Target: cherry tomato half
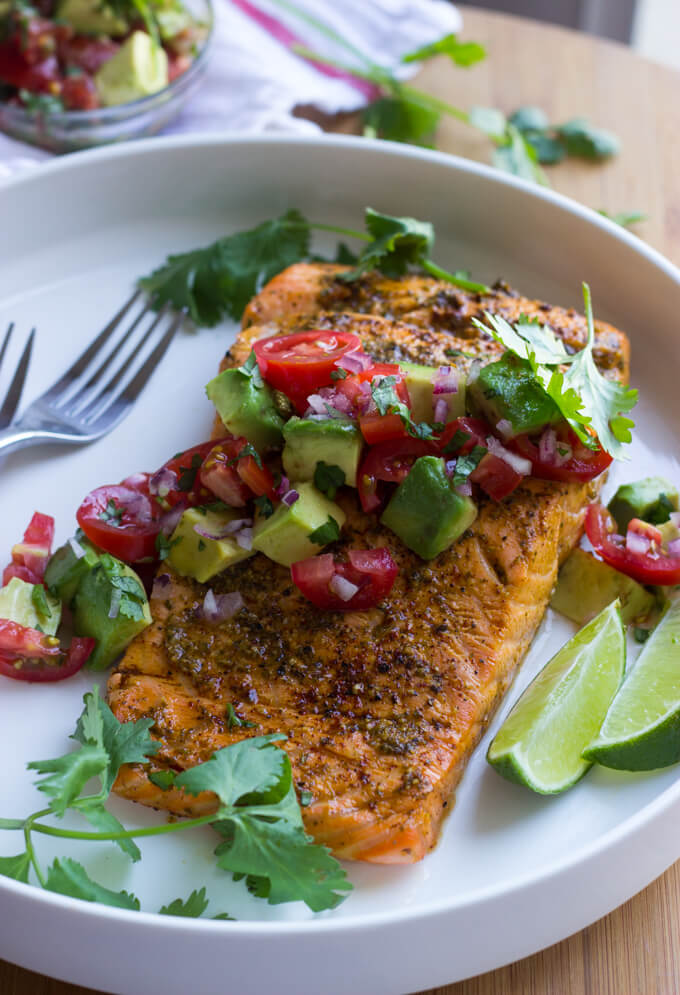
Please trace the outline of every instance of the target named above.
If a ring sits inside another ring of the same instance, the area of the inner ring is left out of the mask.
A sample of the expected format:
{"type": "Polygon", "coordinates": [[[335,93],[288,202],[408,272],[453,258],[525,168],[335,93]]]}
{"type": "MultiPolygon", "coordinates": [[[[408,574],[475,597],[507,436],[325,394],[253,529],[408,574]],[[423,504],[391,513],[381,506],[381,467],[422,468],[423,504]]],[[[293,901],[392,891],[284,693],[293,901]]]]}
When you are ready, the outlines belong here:
{"type": "Polygon", "coordinates": [[[322,387],[334,384],[331,374],[336,368],[335,362],[348,352],[360,349],[361,345],[358,336],[350,333],[317,330],[287,335],[275,336],[256,341],[253,347],[260,371],[264,379],[274,388],[280,390],[288,396],[300,414],[307,409],[307,397],[322,387]]]}
{"type": "Polygon", "coordinates": [[[373,606],[389,594],[398,573],[398,568],[389,551],[384,548],[369,550],[348,550],[349,563],[334,561],[332,554],[324,554],[294,563],[291,567],[292,580],[304,596],[316,606],[324,610],[346,611],[365,610],[373,606]],[[345,601],[330,586],[335,576],[356,585],[358,589],[349,600],[345,601]]]}
{"type": "Polygon", "coordinates": [[[22,542],[14,546],[12,550],[12,561],[5,569],[3,573],[3,585],[7,584],[12,577],[17,577],[29,583],[38,584],[42,583],[53,540],[55,523],[53,518],[35,511],[27,528],[24,533],[22,542]]]}
{"type": "Polygon", "coordinates": [[[160,509],[156,501],[140,490],[120,484],[100,487],[88,494],[78,509],[76,515],[78,523],[92,543],[127,563],[134,563],[147,557],[156,558],[156,539],[160,530],[160,509]]]}
{"type": "Polygon", "coordinates": [[[173,507],[181,502],[187,506],[193,506],[214,500],[216,494],[207,489],[201,475],[202,466],[206,458],[218,444],[232,442],[232,437],[219,440],[209,440],[176,454],[162,466],[152,478],[152,492],[158,495],[166,506],[173,507]]]}
{"type": "Polygon", "coordinates": [[[405,479],[417,458],[426,455],[439,455],[439,449],[436,442],[416,439],[409,437],[384,442],[368,449],[360,466],[357,476],[357,485],[361,504],[364,512],[372,512],[381,506],[384,495],[381,493],[380,482],[399,483],[405,479]]]}
{"type": "Polygon", "coordinates": [[[557,457],[546,458],[541,456],[539,445],[528,436],[524,434],[503,444],[532,462],[532,476],[542,479],[569,482],[577,481],[586,482],[600,475],[612,462],[613,457],[600,447],[595,450],[586,448],[569,426],[557,430],[556,447],[562,443],[568,446],[571,454],[567,459],[558,463],[557,457]]]}
{"type": "Polygon", "coordinates": [[[680,554],[672,554],[661,551],[636,552],[627,548],[624,537],[614,534],[615,524],[608,511],[601,504],[591,504],[586,512],[585,525],[586,534],[594,549],[610,566],[643,584],[666,586],[680,584],[680,554]]]}
{"type": "Polygon", "coordinates": [[[96,641],[91,638],[74,637],[66,653],[60,649],[58,640],[34,629],[20,625],[14,622],[0,619],[0,674],[12,679],[30,682],[52,682],[59,681],[71,676],[81,669],[95,647],[96,641]]]}

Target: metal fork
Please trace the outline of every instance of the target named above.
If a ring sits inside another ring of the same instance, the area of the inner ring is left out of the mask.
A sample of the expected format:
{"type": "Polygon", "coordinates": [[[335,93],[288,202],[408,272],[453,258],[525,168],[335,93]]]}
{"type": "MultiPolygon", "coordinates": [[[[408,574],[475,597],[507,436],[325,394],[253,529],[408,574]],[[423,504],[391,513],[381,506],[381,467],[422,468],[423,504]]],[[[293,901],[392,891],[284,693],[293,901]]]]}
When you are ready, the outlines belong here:
{"type": "MultiPolygon", "coordinates": [[[[31,353],[33,333],[26,345],[0,413],[0,453],[39,443],[52,442],[83,444],[96,440],[112,430],[124,417],[141,392],[166,351],[184,317],[167,306],[155,313],[148,304],[134,317],[122,336],[118,335],[124,319],[139,300],[141,292],[137,291],[75,362],[48,390],[31,403],[16,422],[9,424],[17,408],[31,353]],[[139,368],[130,375],[146,346],[156,340],[156,344],[139,368]]],[[[10,326],[0,353],[1,365],[12,330],[10,326]]]]}

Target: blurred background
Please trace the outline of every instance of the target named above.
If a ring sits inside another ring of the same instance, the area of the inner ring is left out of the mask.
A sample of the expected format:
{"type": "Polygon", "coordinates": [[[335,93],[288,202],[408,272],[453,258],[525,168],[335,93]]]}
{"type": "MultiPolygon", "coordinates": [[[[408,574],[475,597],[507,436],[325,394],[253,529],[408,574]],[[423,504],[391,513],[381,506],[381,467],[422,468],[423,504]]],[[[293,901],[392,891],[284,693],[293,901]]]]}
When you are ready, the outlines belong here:
{"type": "Polygon", "coordinates": [[[475,7],[517,14],[573,28],[631,45],[642,55],[676,68],[680,69],[680,0],[471,0],[475,7]]]}

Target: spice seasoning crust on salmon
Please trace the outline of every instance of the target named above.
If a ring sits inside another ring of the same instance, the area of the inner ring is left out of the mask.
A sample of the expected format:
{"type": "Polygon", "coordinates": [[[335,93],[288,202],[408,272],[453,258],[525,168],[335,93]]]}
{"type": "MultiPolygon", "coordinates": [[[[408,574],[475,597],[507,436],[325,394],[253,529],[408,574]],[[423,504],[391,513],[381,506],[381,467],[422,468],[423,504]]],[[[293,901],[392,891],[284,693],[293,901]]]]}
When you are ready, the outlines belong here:
{"type": "MultiPolygon", "coordinates": [[[[216,576],[205,586],[160,567],[165,581],[151,601],[154,623],[132,643],[108,682],[108,702],[119,721],[153,717],[152,734],[161,745],[148,770],[181,770],[207,760],[213,751],[249,736],[283,732],[297,790],[312,798],[302,810],[306,830],[339,857],[382,863],[407,863],[419,860],[434,846],[465,765],[511,681],[541,621],[561,563],[581,537],[584,513],[601,483],[557,483],[528,478],[500,504],[481,496],[478,518],[455,544],[432,561],[424,562],[373,516],[361,512],[354,490],[343,488],[336,497],[348,518],[334,552],[388,546],[400,571],[386,600],[367,612],[339,613],[321,611],[306,601],[291,581],[289,570],[258,554],[216,576]],[[202,621],[201,606],[209,586],[217,594],[240,591],[245,607],[232,618],[214,626],[202,621]],[[232,727],[229,704],[248,725],[232,727]]],[[[274,278],[246,308],[241,333],[222,366],[241,365],[260,336],[313,328],[350,330],[360,336],[365,351],[380,361],[469,365],[471,357],[496,358],[503,349],[470,322],[487,310],[515,321],[523,313],[550,325],[571,352],[586,344],[586,321],[580,314],[521,297],[502,284],[485,296],[469,294],[433,279],[415,276],[392,280],[371,273],[351,285],[337,279],[339,266],[298,263],[274,278]]],[[[150,782],[142,765],[124,766],[113,789],[124,797],[185,816],[215,809],[214,795],[187,796],[176,789],[164,791],[150,782]]],[[[608,377],[627,380],[630,349],[625,335],[608,325],[596,322],[595,362],[608,377]]],[[[218,418],[214,435],[225,434],[218,418]]]]}

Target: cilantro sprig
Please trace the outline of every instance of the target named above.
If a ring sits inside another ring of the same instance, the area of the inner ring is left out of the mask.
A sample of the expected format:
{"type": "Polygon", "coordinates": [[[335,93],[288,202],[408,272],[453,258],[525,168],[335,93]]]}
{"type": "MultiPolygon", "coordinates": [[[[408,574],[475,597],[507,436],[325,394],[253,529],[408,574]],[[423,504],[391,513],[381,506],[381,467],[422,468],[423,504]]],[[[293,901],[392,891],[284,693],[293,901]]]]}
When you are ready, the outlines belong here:
{"type": "MultiPolygon", "coordinates": [[[[392,216],[367,208],[365,212],[365,232],[309,221],[295,208],[276,219],[266,221],[252,229],[225,237],[206,247],[168,257],[166,263],[137,282],[149,294],[153,305],[158,308],[168,303],[175,309],[185,309],[197,326],[212,327],[227,316],[238,319],[249,300],[265,283],[291,264],[317,257],[310,254],[310,237],[313,230],[329,232],[357,239],[365,244],[349,271],[341,275],[344,281],[353,282],[370,270],[377,269],[391,277],[400,276],[412,269],[419,270],[473,293],[485,293],[490,290],[485,284],[472,281],[459,272],[449,272],[431,259],[435,236],[432,224],[411,218],[392,216]]],[[[253,354],[239,371],[245,376],[251,376],[259,387],[259,371],[253,354]]]]}
{"type": "Polygon", "coordinates": [[[563,344],[550,328],[523,316],[514,326],[498,315],[485,314],[487,324],[472,319],[479,329],[492,335],[501,344],[529,363],[537,382],[555,403],[563,416],[581,441],[589,448],[596,449],[598,444],[613,457],[621,460],[628,458],[623,446],[631,441],[631,430],[634,426],[633,420],[627,416],[637,402],[638,392],[617,381],[607,379],[598,370],[593,357],[595,334],[590,288],[584,282],[583,291],[587,330],[587,340],[584,348],[573,354],[567,354],[563,344]]]}
{"type": "MultiPolygon", "coordinates": [[[[133,893],[108,889],[93,879],[83,865],[68,857],[57,857],[46,870],[39,861],[34,835],[46,835],[67,840],[112,841],[134,862],[142,858],[135,840],[210,824],[221,838],[215,851],[218,867],[231,873],[236,881],[244,877],[251,892],[272,904],[303,900],[314,912],[336,907],[351,889],[343,870],[325,847],[316,844],[305,834],[287,754],[277,746],[286,737],[278,734],[245,739],[215,753],[209,760],[177,775],[172,772],[151,772],[151,780],[164,790],[177,786],[193,796],[209,790],[218,797],[217,813],[146,828],[126,830],[105,805],[122,764],[147,764],[160,745],[150,737],[151,718],[121,724],[95,690],[84,696],[84,708],[72,737],[79,748],[57,758],[32,762],[27,766],[41,775],[35,785],[48,798],[48,806],[23,819],[0,819],[0,830],[22,832],[25,849],[11,857],[0,857],[0,874],[29,884],[32,871],[41,887],[64,895],[129,910],[140,910],[140,901],[133,893]],[[68,810],[83,816],[96,832],[67,829],[43,820],[63,817],[68,810]]],[[[161,914],[196,917],[204,914],[208,905],[205,888],[193,891],[186,900],[177,897],[159,910],[161,914]]],[[[231,919],[223,912],[214,918],[231,919]]]]}

